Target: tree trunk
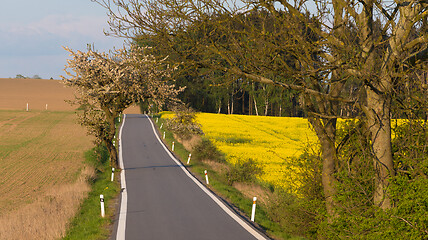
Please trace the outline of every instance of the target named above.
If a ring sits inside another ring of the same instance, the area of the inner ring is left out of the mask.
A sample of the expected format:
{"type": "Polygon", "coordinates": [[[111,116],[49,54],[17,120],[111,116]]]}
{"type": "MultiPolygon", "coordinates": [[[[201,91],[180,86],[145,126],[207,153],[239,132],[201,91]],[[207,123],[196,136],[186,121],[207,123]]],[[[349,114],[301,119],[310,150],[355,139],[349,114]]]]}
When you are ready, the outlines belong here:
{"type": "MultiPolygon", "coordinates": [[[[392,88],[392,82],[388,75],[388,70],[390,69],[392,60],[395,56],[390,56],[391,47],[387,49],[383,61],[378,66],[376,63],[377,54],[374,50],[373,21],[373,11],[374,0],[368,0],[365,4],[360,16],[361,31],[362,35],[360,43],[363,51],[362,56],[366,58],[363,72],[368,76],[366,87],[366,91],[367,101],[364,109],[367,119],[367,127],[370,132],[374,167],[376,172],[375,179],[374,204],[383,209],[389,209],[391,206],[391,201],[389,197],[386,193],[389,184],[387,179],[394,174],[391,141],[390,112],[391,104],[390,95],[392,88]],[[376,74],[380,69],[380,75],[376,74]]],[[[389,41],[390,46],[394,45],[389,41]]]]}
{"type": "Polygon", "coordinates": [[[231,100],[231,109],[230,114],[233,114],[234,112],[234,104],[233,95],[232,93],[231,100]]]}
{"type": "Polygon", "coordinates": [[[368,128],[371,134],[372,149],[374,156],[374,167],[376,171],[374,199],[374,203],[383,209],[389,209],[392,204],[390,198],[386,193],[389,183],[388,178],[395,175],[393,164],[393,160],[391,142],[390,108],[391,103],[385,94],[378,94],[368,87],[367,86],[368,128]]]}
{"type": "Polygon", "coordinates": [[[249,104],[248,102],[249,108],[249,115],[252,115],[252,106],[253,108],[252,104],[250,91],[248,95],[249,97],[249,104]]]}
{"type": "Polygon", "coordinates": [[[105,143],[108,151],[110,155],[111,162],[111,166],[115,168],[117,168],[119,164],[118,163],[118,156],[116,147],[113,144],[113,140],[116,133],[116,129],[115,120],[118,114],[110,112],[111,111],[107,109],[109,108],[104,107],[103,109],[106,115],[106,120],[109,125],[109,129],[107,135],[105,139],[105,143]]]}
{"type": "Polygon", "coordinates": [[[336,183],[337,181],[334,175],[336,171],[337,159],[335,144],[336,126],[336,119],[322,120],[318,118],[310,117],[308,118],[316,133],[320,142],[321,147],[322,161],[322,181],[324,196],[325,196],[327,215],[328,213],[329,222],[336,217],[335,208],[336,204],[335,203],[334,197],[337,193],[336,188],[336,183]]]}
{"type": "Polygon", "coordinates": [[[243,89],[242,92],[242,98],[241,96],[242,100],[242,106],[241,104],[242,108],[242,115],[245,115],[245,93],[243,89]]]}
{"type": "Polygon", "coordinates": [[[230,102],[229,100],[227,104],[228,114],[232,114],[230,112],[230,102]]]}
{"type": "Polygon", "coordinates": [[[222,113],[221,112],[221,100],[219,100],[218,105],[218,114],[222,113]]]}
{"type": "Polygon", "coordinates": [[[257,103],[255,97],[253,97],[255,110],[257,117],[259,115],[258,112],[257,103]]]}
{"type": "Polygon", "coordinates": [[[108,151],[110,155],[111,166],[117,169],[119,165],[118,160],[118,155],[116,147],[113,145],[112,141],[105,141],[106,146],[108,151]]]}
{"type": "Polygon", "coordinates": [[[264,115],[267,116],[268,115],[269,103],[268,97],[266,97],[265,100],[265,111],[264,115]]]}

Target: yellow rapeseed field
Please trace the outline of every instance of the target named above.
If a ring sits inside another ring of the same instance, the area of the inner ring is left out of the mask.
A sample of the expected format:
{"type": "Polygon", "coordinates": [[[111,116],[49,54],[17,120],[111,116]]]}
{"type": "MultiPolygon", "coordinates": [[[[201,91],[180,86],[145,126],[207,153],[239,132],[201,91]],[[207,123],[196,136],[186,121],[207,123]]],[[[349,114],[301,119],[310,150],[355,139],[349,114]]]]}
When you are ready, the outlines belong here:
{"type": "Polygon", "coordinates": [[[226,160],[233,164],[239,161],[245,161],[251,158],[264,169],[264,173],[259,179],[279,187],[294,187],[300,185],[296,178],[300,170],[289,162],[295,157],[297,157],[302,153],[304,146],[308,143],[315,143],[317,140],[315,133],[310,129],[307,119],[300,118],[235,115],[201,113],[197,115],[197,121],[202,125],[202,129],[207,137],[226,155],[226,160]]]}
{"type": "MultiPolygon", "coordinates": [[[[197,122],[201,124],[206,137],[212,141],[226,156],[226,160],[231,163],[252,159],[263,168],[264,173],[259,179],[275,186],[294,189],[300,185],[297,176],[300,169],[291,161],[303,153],[303,149],[306,145],[316,143],[318,140],[307,119],[292,117],[272,117],[258,116],[199,113],[197,116],[197,122]]],[[[391,121],[392,127],[403,124],[405,120],[399,119],[395,119],[391,121]]],[[[174,114],[170,112],[164,112],[161,118],[172,118],[174,114]]],[[[338,128],[344,125],[345,120],[339,119],[338,123],[338,128]]],[[[395,132],[392,130],[392,137],[395,138],[395,132]]]]}

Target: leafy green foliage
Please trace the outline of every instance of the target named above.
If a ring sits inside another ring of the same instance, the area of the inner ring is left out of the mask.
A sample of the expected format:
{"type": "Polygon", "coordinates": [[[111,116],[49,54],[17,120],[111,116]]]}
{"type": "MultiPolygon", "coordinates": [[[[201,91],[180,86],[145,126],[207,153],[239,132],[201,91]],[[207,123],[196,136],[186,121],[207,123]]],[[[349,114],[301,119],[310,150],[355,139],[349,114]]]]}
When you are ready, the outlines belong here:
{"type": "Polygon", "coordinates": [[[421,121],[412,121],[398,125],[394,130],[395,136],[393,143],[394,161],[397,174],[389,178],[388,194],[393,201],[392,209],[382,210],[373,203],[374,186],[373,175],[375,170],[371,160],[370,142],[362,128],[362,122],[348,121],[342,124],[343,128],[338,131],[338,136],[341,141],[338,145],[339,166],[336,175],[338,182],[336,199],[338,203],[336,207],[337,217],[331,222],[323,221],[318,230],[318,237],[329,239],[357,238],[364,239],[426,239],[428,235],[428,182],[427,175],[428,171],[427,138],[427,129],[425,123],[421,121]]]}
{"type": "Polygon", "coordinates": [[[289,189],[275,188],[268,205],[268,213],[272,220],[279,223],[286,233],[311,239],[316,239],[319,229],[319,225],[325,218],[326,212],[321,178],[322,164],[319,151],[314,146],[306,145],[302,155],[294,159],[290,164],[299,168],[299,178],[300,186],[293,190],[291,185],[289,189]]]}
{"type": "Polygon", "coordinates": [[[394,200],[395,206],[390,212],[391,220],[397,230],[392,233],[407,239],[428,239],[428,148],[428,130],[426,121],[415,120],[411,120],[396,127],[395,131],[396,137],[393,142],[393,146],[395,150],[395,162],[397,170],[397,175],[391,179],[390,193],[394,200]]]}
{"type": "Polygon", "coordinates": [[[224,157],[223,155],[211,141],[205,138],[202,138],[202,140],[199,144],[194,147],[192,155],[195,159],[200,161],[204,160],[208,160],[220,162],[225,162],[224,157]]]}
{"type": "Polygon", "coordinates": [[[226,174],[226,178],[229,185],[232,185],[234,181],[235,182],[253,182],[256,180],[257,176],[261,175],[263,173],[263,169],[262,167],[257,165],[255,161],[253,159],[249,159],[245,161],[242,160],[230,166],[229,170],[226,174]]]}
{"type": "Polygon", "coordinates": [[[279,224],[283,228],[285,232],[291,235],[299,236],[311,239],[315,239],[319,227],[320,219],[318,216],[321,215],[319,211],[323,209],[324,202],[318,199],[309,200],[306,198],[299,197],[294,194],[282,189],[276,188],[271,198],[268,207],[268,213],[271,219],[279,224]]]}
{"type": "Polygon", "coordinates": [[[337,215],[329,221],[326,215],[321,180],[321,170],[322,166],[319,152],[313,150],[309,145],[303,154],[293,162],[302,170],[300,180],[302,184],[298,191],[298,195],[290,191],[282,191],[276,188],[269,206],[269,215],[291,234],[303,236],[312,239],[318,238],[331,239],[426,239],[428,235],[428,179],[427,128],[424,121],[412,121],[400,124],[394,129],[395,138],[393,142],[394,158],[397,174],[389,178],[388,194],[393,201],[393,207],[388,210],[382,210],[373,203],[374,185],[373,176],[374,168],[372,160],[370,141],[364,129],[362,121],[350,120],[339,123],[337,143],[338,163],[336,175],[337,187],[335,211],[337,215]]]}

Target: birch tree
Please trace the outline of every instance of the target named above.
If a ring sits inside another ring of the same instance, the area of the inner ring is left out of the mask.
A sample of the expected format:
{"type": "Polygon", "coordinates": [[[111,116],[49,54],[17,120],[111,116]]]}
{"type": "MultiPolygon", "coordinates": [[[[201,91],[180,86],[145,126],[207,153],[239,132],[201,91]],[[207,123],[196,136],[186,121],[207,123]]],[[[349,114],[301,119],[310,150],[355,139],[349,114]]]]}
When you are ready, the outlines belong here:
{"type": "Polygon", "coordinates": [[[113,143],[115,137],[116,131],[115,119],[127,108],[133,104],[148,101],[158,106],[162,106],[167,100],[176,101],[176,95],[183,89],[176,89],[173,80],[169,78],[170,74],[173,69],[164,64],[165,59],[157,59],[151,55],[146,55],[143,48],[133,47],[129,49],[123,49],[117,50],[108,54],[90,50],[86,52],[78,51],[74,51],[68,48],[64,48],[70,53],[71,59],[67,60],[67,65],[65,71],[68,77],[62,77],[65,85],[76,89],[76,95],[75,99],[72,103],[80,107],[83,111],[79,113],[79,120],[80,124],[87,127],[88,133],[95,136],[98,144],[105,143],[111,158],[111,165],[116,168],[118,164],[117,150],[113,143]]]}

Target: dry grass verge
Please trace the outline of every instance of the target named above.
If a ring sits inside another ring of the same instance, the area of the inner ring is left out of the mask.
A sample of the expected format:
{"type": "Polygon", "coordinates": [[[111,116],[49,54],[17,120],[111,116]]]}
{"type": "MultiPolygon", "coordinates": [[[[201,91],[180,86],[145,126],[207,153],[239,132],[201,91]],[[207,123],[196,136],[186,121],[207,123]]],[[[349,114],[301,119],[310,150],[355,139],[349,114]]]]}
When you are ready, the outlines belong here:
{"type": "Polygon", "coordinates": [[[226,174],[230,169],[228,165],[224,163],[217,162],[210,160],[203,160],[202,163],[208,165],[211,169],[220,174],[226,174]]]}
{"type": "Polygon", "coordinates": [[[70,219],[74,217],[78,209],[80,204],[90,190],[90,187],[87,180],[95,175],[92,168],[86,167],[79,178],[76,182],[55,187],[49,190],[45,195],[34,202],[0,217],[0,239],[18,240],[25,239],[29,240],[46,239],[58,239],[64,237],[70,219]]]}
{"type": "Polygon", "coordinates": [[[183,139],[178,136],[179,135],[173,134],[173,137],[179,142],[180,142],[187,151],[192,152],[194,147],[199,144],[202,140],[201,136],[197,135],[193,135],[188,139],[183,139]]]}
{"type": "Polygon", "coordinates": [[[0,169],[2,173],[0,177],[0,239],[56,239],[64,235],[69,219],[75,215],[82,200],[90,189],[84,179],[91,176],[93,171],[84,165],[84,152],[92,147],[91,138],[86,135],[86,131],[76,123],[76,115],[72,112],[29,112],[0,110],[0,169]]]}
{"type": "Polygon", "coordinates": [[[257,196],[257,200],[258,202],[264,204],[262,205],[268,206],[270,199],[271,201],[272,194],[271,192],[260,186],[256,184],[238,182],[234,182],[232,186],[242,193],[245,197],[252,199],[255,196],[257,196]]]}

